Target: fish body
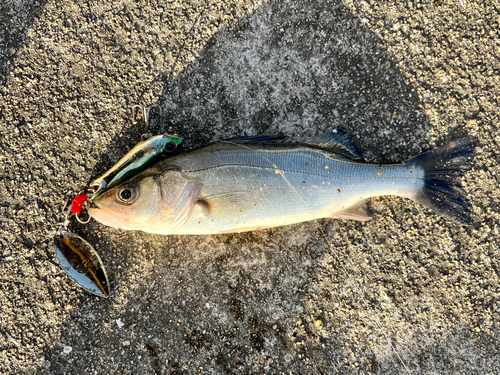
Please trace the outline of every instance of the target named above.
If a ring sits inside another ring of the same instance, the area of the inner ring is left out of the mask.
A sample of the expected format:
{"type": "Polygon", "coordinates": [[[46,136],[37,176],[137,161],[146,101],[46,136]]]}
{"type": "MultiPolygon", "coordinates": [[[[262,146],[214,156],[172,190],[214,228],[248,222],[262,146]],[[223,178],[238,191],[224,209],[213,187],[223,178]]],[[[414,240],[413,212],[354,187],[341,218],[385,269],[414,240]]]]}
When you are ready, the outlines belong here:
{"type": "Polygon", "coordinates": [[[467,138],[453,142],[439,149],[418,156],[403,163],[386,165],[362,163],[352,146],[331,132],[302,143],[290,143],[274,141],[272,136],[265,140],[241,138],[214,143],[161,161],[139,174],[101,195],[95,202],[99,209],[89,209],[90,215],[103,224],[118,228],[162,234],[209,234],[242,232],[297,223],[322,218],[354,219],[364,221],[370,218],[364,208],[367,199],[374,196],[396,195],[414,200],[455,221],[466,222],[470,221],[469,210],[457,183],[473,152],[473,141],[467,138]]]}

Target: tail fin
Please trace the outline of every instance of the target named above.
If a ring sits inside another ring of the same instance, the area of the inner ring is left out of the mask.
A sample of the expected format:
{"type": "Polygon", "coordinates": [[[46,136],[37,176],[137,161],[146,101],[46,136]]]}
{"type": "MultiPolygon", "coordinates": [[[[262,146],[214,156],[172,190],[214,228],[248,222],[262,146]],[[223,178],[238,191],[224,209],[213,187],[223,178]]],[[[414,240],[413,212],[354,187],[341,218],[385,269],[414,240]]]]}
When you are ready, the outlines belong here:
{"type": "Polygon", "coordinates": [[[442,147],[426,153],[417,156],[407,161],[408,164],[413,164],[424,170],[424,186],[421,191],[411,198],[411,199],[420,204],[429,208],[438,214],[453,221],[465,224],[471,224],[470,212],[471,208],[469,203],[465,201],[464,193],[460,186],[460,179],[465,171],[470,165],[473,158],[475,146],[475,141],[470,138],[461,138],[442,147]]]}

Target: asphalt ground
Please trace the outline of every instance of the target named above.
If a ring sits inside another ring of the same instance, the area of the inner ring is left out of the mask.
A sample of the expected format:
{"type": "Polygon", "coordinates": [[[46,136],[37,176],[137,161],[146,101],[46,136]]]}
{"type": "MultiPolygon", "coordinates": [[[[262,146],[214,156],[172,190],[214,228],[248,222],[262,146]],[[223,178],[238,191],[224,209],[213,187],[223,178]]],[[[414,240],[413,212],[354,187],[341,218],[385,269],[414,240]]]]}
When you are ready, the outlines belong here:
{"type": "Polygon", "coordinates": [[[499,188],[500,6],[498,1],[260,1],[66,1],[2,0],[0,12],[0,374],[194,374],[198,373],[387,374],[500,374],[500,319],[499,188]],[[104,172],[140,139],[144,128],[131,120],[131,107],[137,105],[161,104],[164,116],[153,124],[153,132],[177,132],[189,148],[232,136],[282,133],[300,141],[341,126],[361,150],[366,161],[380,163],[398,162],[466,135],[477,139],[477,156],[461,183],[473,208],[473,225],[459,226],[410,201],[392,196],[370,200],[373,219],[365,223],[329,219],[235,235],[169,237],[110,229],[96,223],[72,228],[95,246],[107,267],[113,295],[105,300],[82,291],[66,275],[55,260],[52,237],[61,219],[64,204],[91,180],[104,172]]]}

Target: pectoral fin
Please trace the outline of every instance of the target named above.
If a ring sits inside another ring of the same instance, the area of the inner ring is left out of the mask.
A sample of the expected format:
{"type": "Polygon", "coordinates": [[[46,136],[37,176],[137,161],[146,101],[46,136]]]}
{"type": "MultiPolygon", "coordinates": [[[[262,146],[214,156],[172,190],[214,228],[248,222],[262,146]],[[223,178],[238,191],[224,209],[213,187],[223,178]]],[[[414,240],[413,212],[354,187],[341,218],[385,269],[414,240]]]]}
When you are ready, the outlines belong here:
{"type": "Polygon", "coordinates": [[[196,202],[202,209],[205,215],[205,216],[214,215],[231,215],[236,214],[240,215],[249,210],[251,204],[248,193],[242,192],[234,192],[230,193],[222,193],[220,194],[202,197],[196,202]]]}
{"type": "Polygon", "coordinates": [[[361,221],[367,221],[371,219],[370,213],[368,208],[366,205],[367,201],[368,200],[364,199],[351,206],[333,213],[330,217],[332,218],[341,219],[361,221]]]}

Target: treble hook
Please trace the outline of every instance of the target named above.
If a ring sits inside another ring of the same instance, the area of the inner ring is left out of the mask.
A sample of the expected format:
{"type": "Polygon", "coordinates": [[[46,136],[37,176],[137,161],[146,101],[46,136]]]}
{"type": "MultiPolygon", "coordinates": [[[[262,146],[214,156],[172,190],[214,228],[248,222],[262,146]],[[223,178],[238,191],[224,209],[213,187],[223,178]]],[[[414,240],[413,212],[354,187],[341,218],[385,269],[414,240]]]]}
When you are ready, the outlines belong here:
{"type": "Polygon", "coordinates": [[[153,104],[147,108],[143,106],[138,105],[134,105],[132,108],[132,118],[134,121],[138,121],[137,114],[140,113],[145,124],[145,133],[143,134],[143,138],[147,135],[149,135],[148,130],[150,123],[152,110],[156,109],[159,113],[161,119],[163,116],[162,108],[161,106],[157,104],[153,104]]]}

